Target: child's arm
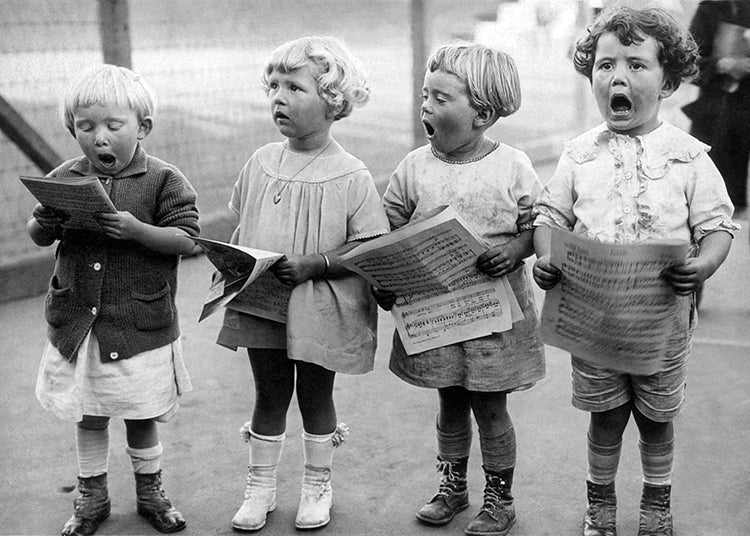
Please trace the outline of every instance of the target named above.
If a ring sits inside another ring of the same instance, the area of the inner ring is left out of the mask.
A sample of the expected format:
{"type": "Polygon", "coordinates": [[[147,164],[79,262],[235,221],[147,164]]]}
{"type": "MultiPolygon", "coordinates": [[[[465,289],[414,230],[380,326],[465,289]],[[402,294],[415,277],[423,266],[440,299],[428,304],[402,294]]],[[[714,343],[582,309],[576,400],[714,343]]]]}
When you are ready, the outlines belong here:
{"type": "Polygon", "coordinates": [[[561,279],[561,271],[550,263],[550,253],[551,229],[546,226],[542,225],[536,227],[534,231],[534,247],[537,258],[532,271],[533,277],[538,286],[545,291],[554,287],[561,279]]]}
{"type": "Polygon", "coordinates": [[[520,262],[534,252],[533,247],[533,241],[534,231],[530,229],[521,232],[512,240],[505,244],[493,247],[478,257],[477,262],[477,268],[482,272],[493,277],[500,277],[507,274],[517,267],[520,262]]]}
{"type": "Polygon", "coordinates": [[[97,219],[107,236],[120,240],[131,240],[139,243],[154,251],[169,255],[188,255],[192,253],[195,245],[186,231],[178,227],[169,226],[165,227],[160,227],[148,224],[139,220],[128,211],[120,211],[116,213],[102,213],[98,215],[97,219]]]}
{"type": "Polygon", "coordinates": [[[727,257],[731,244],[732,236],[729,232],[717,231],[704,236],[700,243],[699,256],[686,259],[683,263],[674,265],[665,271],[665,276],[677,295],[688,295],[700,287],[700,285],[714,273],[727,257]]]}
{"type": "Polygon", "coordinates": [[[37,204],[33,211],[33,216],[27,223],[27,231],[34,243],[40,246],[48,246],[54,243],[60,236],[59,231],[61,226],[68,217],[66,214],[62,213],[51,207],[37,204]]]}
{"type": "Polygon", "coordinates": [[[345,244],[331,251],[307,255],[290,254],[283,257],[272,267],[272,271],[279,280],[286,285],[295,286],[310,279],[333,279],[351,274],[349,270],[340,264],[339,258],[356,247],[359,242],[355,241],[345,244]]]}

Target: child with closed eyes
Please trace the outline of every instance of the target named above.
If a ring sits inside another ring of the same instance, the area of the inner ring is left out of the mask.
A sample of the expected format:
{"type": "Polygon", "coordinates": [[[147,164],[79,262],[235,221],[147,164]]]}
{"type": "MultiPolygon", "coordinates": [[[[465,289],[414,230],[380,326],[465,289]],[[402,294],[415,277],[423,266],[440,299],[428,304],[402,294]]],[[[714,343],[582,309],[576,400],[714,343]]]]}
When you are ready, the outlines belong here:
{"type": "Polygon", "coordinates": [[[152,132],[155,109],[154,93],[142,78],[126,68],[103,64],[81,74],[69,87],[62,104],[64,125],[76,140],[83,154],[62,164],[48,174],[61,180],[90,175],[98,177],[118,212],[97,215],[100,231],[79,230],[64,227],[65,215],[48,206],[37,205],[28,224],[29,235],[38,246],[57,244],[56,262],[45,304],[48,338],[37,378],[36,395],[43,407],[62,419],[76,422],[79,497],[74,500],[74,512],[61,531],[62,536],[91,535],[111,513],[107,482],[110,418],[124,418],[127,435],[127,448],[135,475],[138,513],[147,518],[158,531],[170,533],[185,529],[186,521],[162,490],[161,460],[163,449],[156,424],[167,421],[177,412],[177,396],[192,389],[183,358],[175,299],[180,256],[191,254],[195,245],[190,237],[200,234],[195,192],[183,174],[173,165],[147,154],[140,143],[152,132]]]}
{"type": "Polygon", "coordinates": [[[576,70],[588,78],[604,123],[568,142],[556,169],[535,205],[535,246],[538,259],[533,270],[534,280],[546,291],[560,282],[560,271],[549,262],[550,227],[562,228],[600,242],[624,244],[656,240],[678,239],[692,244],[693,253],[683,262],[675,264],[663,275],[679,297],[667,314],[674,318],[671,347],[660,371],[647,377],[601,368],[572,355],[573,405],[590,413],[587,442],[588,467],[587,484],[588,506],[581,529],[584,536],[616,536],[616,506],[615,483],[625,429],[632,415],[640,434],[639,448],[643,477],[638,536],[672,536],[673,528],[671,509],[671,482],[675,440],[674,421],[684,400],[687,363],[695,320],[694,292],[724,261],[737,227],[731,220],[733,208],[721,176],[708,155],[708,146],[659,118],[660,105],[677,90],[682,80],[697,74],[697,47],[689,35],[668,12],[657,8],[639,10],[618,6],[603,12],[576,46],[574,61],[576,70]]]}
{"type": "Polygon", "coordinates": [[[345,440],[346,428],[338,426],[332,390],[337,373],[361,374],[373,370],[376,342],[377,308],[365,280],[342,267],[337,258],[361,241],[389,232],[387,221],[371,175],[363,163],[348,152],[331,136],[332,125],[369,100],[369,89],[360,65],[340,40],[325,36],[312,36],[286,42],[274,51],[261,76],[274,123],[286,140],[265,145],[252,155],[237,178],[229,205],[238,220],[232,243],[286,254],[271,270],[290,290],[286,324],[235,311],[229,302],[217,343],[233,349],[246,347],[255,384],[255,403],[251,420],[242,429],[250,447],[245,499],[231,522],[239,530],[258,530],[266,524],[267,514],[276,508],[276,475],[285,438],[287,412],[295,390],[303,424],[304,471],[295,526],[299,529],[314,529],[328,524],[332,502],[331,468],[334,449],[345,440]]]}
{"type": "MultiPolygon", "coordinates": [[[[508,54],[480,45],[449,45],[438,48],[429,58],[424,79],[421,116],[429,144],[407,154],[392,175],[383,200],[393,230],[419,219],[441,205],[451,204],[484,240],[488,250],[476,259],[477,269],[493,277],[507,277],[525,317],[509,330],[407,356],[397,332],[394,336],[389,369],[409,384],[437,390],[439,406],[436,422],[438,471],[442,474],[437,494],[415,514],[421,522],[431,525],[445,525],[469,505],[467,469],[472,440],[472,413],[477,424],[485,479],[483,506],[465,529],[466,535],[506,535],[516,519],[512,486],[516,461],[516,434],[507,406],[508,394],[529,388],[545,376],[544,348],[537,332],[537,310],[523,259],[532,254],[532,204],[542,186],[526,154],[489,137],[486,131],[501,118],[513,113],[521,106],[520,84],[515,64],[508,54]]],[[[392,293],[373,289],[381,307],[390,308],[395,298],[392,293]]]]}

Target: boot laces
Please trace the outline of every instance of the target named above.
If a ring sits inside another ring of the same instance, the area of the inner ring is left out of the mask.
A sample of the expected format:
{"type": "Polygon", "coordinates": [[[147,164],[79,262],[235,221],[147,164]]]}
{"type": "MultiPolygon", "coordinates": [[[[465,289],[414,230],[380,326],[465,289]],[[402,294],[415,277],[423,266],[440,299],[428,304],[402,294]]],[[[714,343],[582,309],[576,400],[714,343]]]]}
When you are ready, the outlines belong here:
{"type": "Polygon", "coordinates": [[[486,513],[497,522],[498,520],[498,514],[502,509],[503,492],[506,484],[501,478],[496,486],[486,486],[484,492],[483,506],[480,511],[486,513]]]}
{"type": "Polygon", "coordinates": [[[460,480],[461,474],[453,469],[458,465],[454,462],[439,460],[436,471],[442,475],[437,495],[448,497],[457,492],[460,480]]]}

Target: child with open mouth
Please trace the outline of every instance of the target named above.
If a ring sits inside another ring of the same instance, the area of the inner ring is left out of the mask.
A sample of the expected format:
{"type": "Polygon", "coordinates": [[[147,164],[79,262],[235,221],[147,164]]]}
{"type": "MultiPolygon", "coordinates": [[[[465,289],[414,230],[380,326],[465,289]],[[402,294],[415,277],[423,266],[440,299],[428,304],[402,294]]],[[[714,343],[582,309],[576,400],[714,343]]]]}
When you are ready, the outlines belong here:
{"type": "Polygon", "coordinates": [[[648,377],[602,368],[572,355],[574,407],[590,412],[587,449],[588,461],[588,508],[583,519],[583,536],[616,536],[616,507],[615,484],[624,431],[632,414],[640,434],[639,447],[643,476],[638,536],[672,536],[673,528],[670,500],[675,437],[673,424],[684,399],[686,371],[695,316],[694,292],[724,261],[737,227],[732,221],[733,207],[720,174],[708,155],[708,146],[659,118],[660,103],[674,93],[682,81],[697,74],[698,52],[694,41],[669,13],[659,8],[638,10],[618,6],[603,12],[576,46],[574,61],[576,70],[588,78],[604,123],[567,143],[556,170],[535,205],[535,246],[538,259],[532,272],[541,289],[549,290],[560,282],[560,271],[549,262],[551,227],[562,228],[601,242],[624,244],[656,240],[676,239],[691,243],[693,254],[663,274],[679,298],[665,314],[675,318],[667,355],[659,372],[648,377]]]}

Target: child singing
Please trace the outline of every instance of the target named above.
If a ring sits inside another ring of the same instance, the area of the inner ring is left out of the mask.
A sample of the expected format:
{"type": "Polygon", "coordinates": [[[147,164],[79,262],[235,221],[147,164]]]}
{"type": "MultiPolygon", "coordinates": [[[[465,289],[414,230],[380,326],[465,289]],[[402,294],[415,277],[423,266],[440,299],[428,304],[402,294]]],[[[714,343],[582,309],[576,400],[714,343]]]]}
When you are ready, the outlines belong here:
{"type": "Polygon", "coordinates": [[[619,7],[603,12],[576,46],[574,61],[576,70],[588,78],[604,123],[567,143],[556,170],[535,206],[535,245],[538,258],[533,270],[535,281],[546,291],[557,284],[561,272],[549,262],[550,227],[562,228],[601,242],[624,244],[663,239],[677,239],[692,243],[694,251],[686,260],[673,266],[663,275],[680,298],[667,314],[676,318],[668,356],[659,372],[647,377],[603,369],[572,355],[573,405],[589,413],[587,494],[588,504],[583,523],[583,536],[612,536],[616,534],[616,507],[615,484],[624,431],[632,414],[640,434],[639,449],[644,476],[639,518],[639,536],[671,536],[673,523],[670,504],[675,435],[673,424],[684,399],[686,369],[695,321],[694,291],[721,265],[728,252],[736,227],[731,221],[733,209],[721,176],[707,154],[709,147],[659,118],[660,103],[674,93],[682,81],[697,74],[697,47],[689,35],[665,10],[619,7]]]}
{"type": "Polygon", "coordinates": [[[231,242],[242,245],[286,254],[272,269],[279,280],[291,288],[285,324],[228,309],[217,343],[231,348],[246,347],[256,388],[252,420],[243,427],[250,451],[245,500],[231,522],[236,529],[255,530],[264,527],[268,513],[276,508],[276,476],[285,437],[287,412],[295,389],[303,423],[304,472],[295,526],[300,529],[320,528],[329,522],[332,502],[331,469],[334,448],[345,439],[345,428],[338,427],[332,391],[336,373],[362,374],[373,369],[376,340],[377,309],[365,280],[340,266],[338,257],[362,241],[388,232],[388,224],[372,178],[364,164],[345,150],[330,134],[333,123],[350,115],[354,106],[364,105],[369,99],[369,87],[358,63],[341,41],[328,37],[307,37],[282,44],[272,55],[263,72],[262,81],[268,97],[272,119],[285,141],[266,144],[254,153],[239,174],[229,205],[239,221],[231,242]]]}
{"type": "Polygon", "coordinates": [[[48,337],[37,379],[36,394],[43,407],[62,419],[76,422],[79,497],[74,501],[74,512],[61,531],[63,536],[93,534],[110,513],[107,479],[109,444],[109,419],[115,417],[124,419],[127,433],[127,448],[135,474],[138,511],[160,532],[176,532],[187,526],[182,514],[172,506],[161,487],[161,446],[156,422],[167,422],[177,410],[177,396],[192,389],[183,360],[175,298],[179,257],[191,253],[194,245],[189,236],[199,235],[196,193],[177,167],[146,154],[140,142],[152,132],[155,103],[152,91],[142,78],[124,67],[103,65],[79,76],[69,88],[62,103],[64,124],[81,148],[83,155],[65,162],[48,175],[61,178],[97,175],[118,212],[98,215],[101,232],[64,228],[65,215],[49,207],[37,205],[27,227],[35,244],[46,247],[58,241],[55,269],[46,299],[48,337]]]}
{"type": "MultiPolygon", "coordinates": [[[[437,494],[417,512],[417,519],[432,525],[444,525],[469,506],[467,468],[473,434],[471,414],[477,422],[485,479],[484,504],[464,532],[470,535],[507,535],[516,517],[511,489],[516,463],[515,429],[507,408],[507,394],[529,388],[544,377],[545,369],[543,346],[537,333],[537,312],[523,259],[532,254],[533,228],[531,213],[533,202],[542,187],[525,153],[487,137],[487,129],[519,108],[521,100],[519,79],[514,62],[507,54],[481,45],[440,46],[430,57],[424,79],[421,116],[429,144],[410,152],[393,172],[383,200],[392,230],[419,219],[440,205],[451,204],[487,244],[488,250],[477,259],[477,269],[493,277],[507,276],[525,317],[507,331],[407,356],[398,333],[395,333],[389,368],[401,379],[416,386],[437,389],[439,406],[436,424],[438,471],[442,475],[437,494]]],[[[374,290],[380,304],[388,310],[395,297],[383,291],[374,290]]]]}

